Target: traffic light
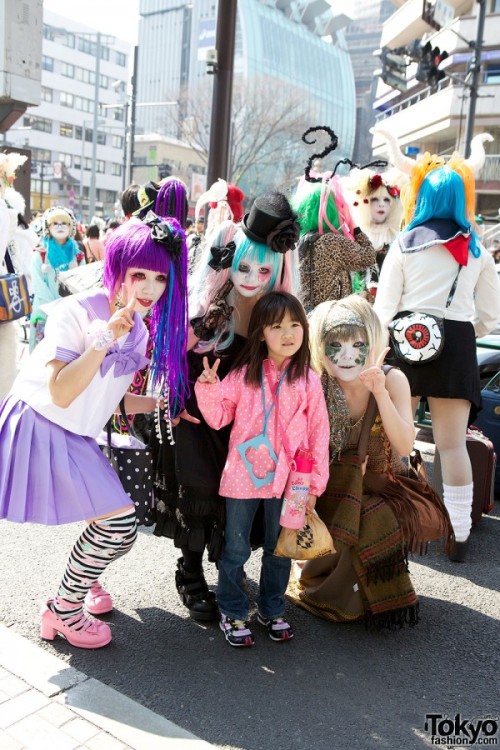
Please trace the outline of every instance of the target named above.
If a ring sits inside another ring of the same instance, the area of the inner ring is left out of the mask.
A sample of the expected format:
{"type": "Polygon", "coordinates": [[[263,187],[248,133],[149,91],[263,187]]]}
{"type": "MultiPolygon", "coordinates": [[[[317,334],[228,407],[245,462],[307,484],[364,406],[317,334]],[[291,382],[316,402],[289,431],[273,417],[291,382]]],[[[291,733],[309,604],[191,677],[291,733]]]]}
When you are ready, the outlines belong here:
{"type": "Polygon", "coordinates": [[[404,52],[405,48],[399,48],[393,51],[386,47],[380,50],[380,55],[382,66],[381,79],[388,85],[403,92],[407,90],[406,72],[407,64],[406,57],[399,52],[404,52]]]}
{"type": "Polygon", "coordinates": [[[448,57],[447,51],[441,51],[439,47],[432,47],[432,43],[428,42],[422,47],[415,48],[415,56],[418,61],[416,76],[417,81],[428,84],[432,89],[436,87],[446,74],[443,70],[439,70],[439,66],[442,61],[448,57]]]}
{"type": "Polygon", "coordinates": [[[165,163],[162,163],[158,165],[158,175],[160,180],[166,178],[166,177],[171,176],[172,172],[171,166],[170,165],[165,163]]]}

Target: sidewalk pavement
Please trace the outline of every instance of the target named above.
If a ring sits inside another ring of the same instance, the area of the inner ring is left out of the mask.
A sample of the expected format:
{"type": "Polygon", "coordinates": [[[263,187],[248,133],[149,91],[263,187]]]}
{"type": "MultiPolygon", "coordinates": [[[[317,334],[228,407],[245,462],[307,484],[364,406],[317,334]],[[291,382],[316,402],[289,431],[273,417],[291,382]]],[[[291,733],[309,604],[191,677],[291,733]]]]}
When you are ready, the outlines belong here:
{"type": "Polygon", "coordinates": [[[89,677],[0,623],[0,749],[5,750],[210,750],[213,746],[99,681],[89,677]]]}

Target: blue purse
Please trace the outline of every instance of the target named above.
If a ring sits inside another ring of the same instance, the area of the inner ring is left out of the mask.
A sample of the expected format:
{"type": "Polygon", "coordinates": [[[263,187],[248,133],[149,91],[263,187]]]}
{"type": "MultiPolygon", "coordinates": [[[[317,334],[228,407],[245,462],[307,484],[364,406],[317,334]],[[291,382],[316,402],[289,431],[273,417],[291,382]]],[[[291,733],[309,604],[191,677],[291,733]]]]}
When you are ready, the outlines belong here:
{"type": "MultiPolygon", "coordinates": [[[[278,462],[278,458],[266,434],[268,421],[274,405],[274,398],[268,409],[266,406],[264,383],[264,369],[262,369],[261,386],[262,401],[264,416],[264,423],[262,433],[238,445],[237,449],[248,473],[255,487],[259,488],[273,482],[276,468],[278,462]],[[255,467],[256,459],[261,467],[267,470],[263,476],[259,476],[256,472],[255,467]]],[[[276,398],[286,373],[286,368],[280,377],[274,396],[276,398]]]]}

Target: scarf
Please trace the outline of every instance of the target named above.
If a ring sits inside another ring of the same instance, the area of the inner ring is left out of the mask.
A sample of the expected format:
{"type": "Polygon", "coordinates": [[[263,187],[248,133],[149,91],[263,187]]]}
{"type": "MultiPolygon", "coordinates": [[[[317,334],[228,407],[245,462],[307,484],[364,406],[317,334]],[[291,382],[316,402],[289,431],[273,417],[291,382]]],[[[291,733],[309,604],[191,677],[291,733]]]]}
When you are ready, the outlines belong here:
{"type": "Polygon", "coordinates": [[[49,263],[53,269],[60,272],[69,270],[71,263],[76,265],[77,259],[77,254],[79,249],[77,244],[71,237],[61,246],[53,237],[48,237],[43,240],[44,247],[46,248],[46,263],[49,263]]]}

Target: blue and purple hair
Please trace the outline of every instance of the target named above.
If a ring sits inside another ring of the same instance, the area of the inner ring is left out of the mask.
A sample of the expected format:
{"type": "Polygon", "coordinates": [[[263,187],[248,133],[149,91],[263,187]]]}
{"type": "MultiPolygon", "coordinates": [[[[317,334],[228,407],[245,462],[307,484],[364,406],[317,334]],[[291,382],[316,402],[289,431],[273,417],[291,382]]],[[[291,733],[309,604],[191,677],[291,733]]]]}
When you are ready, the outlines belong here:
{"type": "Polygon", "coordinates": [[[165,229],[166,241],[159,241],[152,236],[152,227],[148,224],[133,220],[126,222],[111,234],[106,245],[103,284],[111,297],[119,290],[128,268],[144,269],[167,275],[167,287],[153,308],[150,331],[153,342],[153,350],[150,370],[153,387],[165,385],[169,388],[171,417],[178,415],[183,408],[185,399],[189,393],[186,354],[188,321],[187,308],[187,251],[185,233],[175,218],[165,218],[158,221],[165,229]]]}
{"type": "Polygon", "coordinates": [[[176,219],[184,230],[185,229],[188,209],[187,191],[186,186],[181,180],[175,177],[170,177],[161,183],[159,191],[156,198],[154,211],[161,218],[171,217],[176,219]]]}

